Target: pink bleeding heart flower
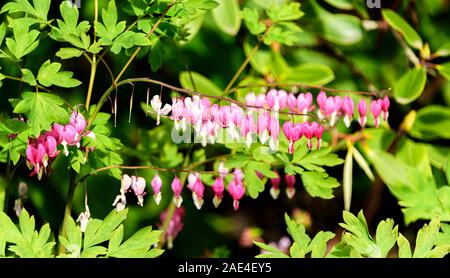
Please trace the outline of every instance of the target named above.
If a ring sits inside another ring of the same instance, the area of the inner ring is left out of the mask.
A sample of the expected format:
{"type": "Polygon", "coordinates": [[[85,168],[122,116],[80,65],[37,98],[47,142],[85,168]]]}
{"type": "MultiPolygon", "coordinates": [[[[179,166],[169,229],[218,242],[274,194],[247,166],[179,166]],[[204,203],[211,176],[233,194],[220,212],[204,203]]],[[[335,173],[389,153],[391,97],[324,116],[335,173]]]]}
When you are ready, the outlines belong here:
{"type": "Polygon", "coordinates": [[[296,96],[292,93],[289,93],[287,99],[287,104],[289,108],[290,111],[295,113],[296,111],[297,113],[297,100],[296,96]]]}
{"type": "Polygon", "coordinates": [[[324,115],[323,114],[324,112],[327,99],[328,99],[326,93],[324,91],[320,91],[320,92],[317,97],[316,102],[317,100],[317,105],[319,106],[318,115],[320,119],[322,119],[324,115]]]}
{"type": "Polygon", "coordinates": [[[255,106],[256,102],[256,97],[254,93],[255,92],[252,92],[248,93],[245,97],[245,101],[246,105],[251,107],[255,106]]]}
{"type": "Polygon", "coordinates": [[[337,116],[342,106],[342,100],[340,96],[336,96],[334,97],[328,97],[325,103],[324,110],[324,112],[323,110],[325,116],[330,117],[330,126],[334,126],[336,122],[337,116]]]}
{"type": "Polygon", "coordinates": [[[263,111],[259,113],[257,123],[257,132],[261,143],[264,144],[269,140],[269,129],[268,131],[270,120],[270,113],[267,111],[263,111]]]}
{"type": "Polygon", "coordinates": [[[166,104],[163,106],[160,98],[159,95],[154,95],[151,101],[151,106],[156,113],[157,115],[157,120],[156,125],[159,125],[160,123],[160,119],[161,115],[165,115],[169,114],[171,110],[171,106],[170,104],[166,104]]]}
{"type": "MultiPolygon", "coordinates": [[[[310,111],[311,111],[312,107],[313,97],[311,93],[309,92],[305,93],[307,94],[302,93],[298,95],[297,100],[297,108],[299,112],[305,114],[310,111]]],[[[306,119],[306,117],[303,118],[306,119]]]]}
{"type": "Polygon", "coordinates": [[[228,188],[228,190],[230,194],[233,199],[233,204],[234,210],[237,210],[239,207],[239,201],[243,196],[245,193],[245,188],[244,188],[242,183],[236,182],[236,180],[234,179],[229,183],[228,188]]]}
{"type": "Polygon", "coordinates": [[[314,124],[310,122],[308,123],[304,123],[302,126],[303,133],[304,135],[307,139],[307,146],[310,151],[312,148],[312,143],[311,139],[315,136],[316,126],[317,122],[316,124],[314,124]]]}
{"type": "Polygon", "coordinates": [[[353,118],[354,110],[354,104],[353,99],[347,96],[344,96],[342,106],[342,110],[344,114],[344,122],[346,126],[346,127],[350,127],[351,122],[353,118]]]}
{"type": "Polygon", "coordinates": [[[365,127],[365,126],[367,122],[367,105],[364,99],[361,99],[358,104],[358,107],[359,117],[358,121],[361,127],[365,127]]]}
{"type": "Polygon", "coordinates": [[[131,187],[134,193],[138,199],[138,205],[143,206],[143,198],[146,194],[145,190],[146,186],[146,182],[144,178],[142,177],[138,177],[132,176],[131,179],[132,179],[132,183],[131,187]]]}
{"type": "Polygon", "coordinates": [[[286,137],[289,142],[288,151],[291,155],[294,151],[294,143],[300,139],[303,135],[302,128],[300,124],[295,124],[290,121],[288,121],[283,124],[283,131],[286,137]]]}
{"type": "Polygon", "coordinates": [[[48,162],[49,159],[54,158],[60,153],[57,149],[57,141],[53,136],[49,135],[41,135],[38,139],[39,143],[44,145],[46,152],[43,159],[43,163],[44,167],[47,167],[49,163],[48,162]]]}
{"type": "Polygon", "coordinates": [[[39,181],[41,179],[43,172],[43,166],[42,161],[46,153],[46,150],[44,145],[40,143],[29,143],[26,150],[27,164],[30,169],[34,169],[30,176],[36,175],[37,173],[39,181]]]}
{"type": "Polygon", "coordinates": [[[266,95],[261,93],[256,96],[255,106],[261,108],[262,108],[267,104],[266,95]]]}
{"type": "Polygon", "coordinates": [[[374,118],[374,121],[375,127],[378,127],[380,123],[380,119],[379,119],[382,109],[382,102],[384,102],[380,99],[376,100],[372,100],[371,105],[371,111],[374,118]]]}
{"type": "Polygon", "coordinates": [[[319,149],[320,149],[321,145],[322,137],[324,131],[324,127],[316,122],[314,122],[312,123],[314,131],[314,135],[317,139],[317,143],[316,148],[319,149]]]}
{"type": "Polygon", "coordinates": [[[386,96],[382,99],[382,105],[383,117],[384,121],[387,121],[388,119],[389,113],[389,109],[390,103],[389,98],[390,97],[386,96]]]}
{"type": "Polygon", "coordinates": [[[269,127],[268,129],[270,137],[269,142],[269,147],[271,151],[276,151],[278,148],[278,138],[280,131],[280,126],[278,118],[274,117],[271,117],[269,123],[269,127]]]}
{"type": "Polygon", "coordinates": [[[129,175],[125,174],[122,176],[121,183],[121,193],[123,194],[128,191],[129,191],[133,182],[132,178],[129,175]]]}
{"type": "Polygon", "coordinates": [[[78,134],[75,128],[71,125],[67,125],[63,126],[58,124],[54,124],[52,130],[54,134],[57,134],[59,144],[63,145],[64,151],[64,155],[67,156],[69,155],[69,150],[68,152],[67,146],[70,146],[75,145],[79,146],[79,140],[81,139],[78,134]]]}
{"type": "Polygon", "coordinates": [[[194,202],[195,205],[197,209],[201,209],[202,205],[203,205],[204,187],[199,174],[197,173],[198,174],[196,177],[195,182],[192,187],[192,195],[194,202]]]}
{"type": "Polygon", "coordinates": [[[266,98],[268,106],[275,111],[277,111],[281,109],[284,109],[287,105],[287,92],[283,90],[280,90],[272,89],[266,94],[266,98]]]}
{"type": "Polygon", "coordinates": [[[171,184],[171,187],[174,193],[174,198],[173,200],[177,207],[180,207],[182,203],[183,200],[181,194],[182,190],[182,186],[180,181],[178,177],[176,176],[175,176],[171,184]]]}
{"type": "Polygon", "coordinates": [[[249,114],[250,115],[246,115],[242,121],[241,124],[240,128],[242,136],[245,137],[245,141],[248,149],[251,145],[253,140],[252,135],[253,137],[253,133],[256,129],[253,117],[253,115],[249,114]]]}
{"type": "Polygon", "coordinates": [[[224,186],[224,179],[221,177],[217,177],[214,182],[212,186],[212,189],[214,193],[213,203],[216,208],[219,206],[223,198],[224,186]]]}
{"type": "Polygon", "coordinates": [[[270,194],[271,195],[273,199],[277,199],[279,195],[279,187],[281,180],[280,176],[279,175],[278,171],[274,170],[276,177],[275,178],[271,178],[270,181],[271,185],[270,194]]]}
{"type": "Polygon", "coordinates": [[[291,199],[294,197],[296,190],[295,191],[296,176],[294,175],[285,175],[285,182],[287,187],[286,190],[286,194],[289,199],[291,199]]]}
{"type": "Polygon", "coordinates": [[[233,172],[233,179],[238,183],[243,183],[244,175],[244,174],[240,168],[235,168],[235,170],[233,172]]]}
{"type": "Polygon", "coordinates": [[[78,134],[81,136],[83,134],[86,127],[86,121],[83,115],[77,111],[75,110],[74,110],[71,115],[71,116],[69,124],[73,126],[78,134]]]}
{"type": "Polygon", "coordinates": [[[161,200],[162,194],[161,196],[162,181],[158,174],[156,174],[153,178],[151,182],[151,186],[153,190],[154,194],[153,197],[157,205],[159,205],[161,200]]]}
{"type": "Polygon", "coordinates": [[[222,128],[226,128],[229,126],[231,117],[231,107],[229,106],[221,106],[219,110],[219,121],[222,127],[222,128]]]}

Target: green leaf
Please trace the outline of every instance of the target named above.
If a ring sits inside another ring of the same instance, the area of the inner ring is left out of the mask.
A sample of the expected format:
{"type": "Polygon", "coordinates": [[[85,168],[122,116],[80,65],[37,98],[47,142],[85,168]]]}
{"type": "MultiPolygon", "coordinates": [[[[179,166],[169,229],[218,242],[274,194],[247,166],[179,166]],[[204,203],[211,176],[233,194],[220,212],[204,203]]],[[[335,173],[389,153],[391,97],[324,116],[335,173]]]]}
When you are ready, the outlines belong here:
{"type": "Polygon", "coordinates": [[[115,250],[112,252],[108,252],[108,256],[120,258],[125,258],[129,257],[136,258],[141,258],[145,257],[149,249],[155,244],[159,241],[161,235],[161,231],[152,231],[151,227],[147,227],[142,229],[137,232],[115,250]]]}
{"type": "Polygon", "coordinates": [[[113,44],[113,40],[118,36],[125,30],[126,26],[126,22],[124,21],[117,23],[118,16],[117,11],[116,5],[114,0],[111,0],[108,5],[106,9],[102,9],[102,18],[103,24],[99,22],[96,22],[95,29],[98,37],[100,37],[99,42],[103,45],[109,45],[113,44]]]}
{"type": "Polygon", "coordinates": [[[429,253],[432,249],[435,244],[439,230],[440,225],[439,220],[435,218],[429,224],[425,224],[418,232],[416,240],[416,244],[415,249],[413,255],[414,258],[426,258],[429,253]]]}
{"type": "Polygon", "coordinates": [[[110,254],[115,252],[119,247],[123,239],[123,235],[124,231],[123,225],[122,224],[113,232],[109,241],[108,248],[108,253],[110,254]]]}
{"type": "Polygon", "coordinates": [[[355,160],[363,171],[364,171],[368,178],[373,182],[375,179],[375,178],[370,168],[365,159],[358,150],[357,148],[353,148],[352,153],[355,160]]]}
{"type": "Polygon", "coordinates": [[[32,72],[28,69],[21,69],[22,75],[22,79],[27,83],[32,86],[36,86],[37,84],[37,82],[32,72]]]}
{"type": "Polygon", "coordinates": [[[354,248],[360,255],[373,258],[378,258],[382,256],[380,248],[376,244],[371,237],[368,230],[367,223],[361,210],[357,217],[347,211],[343,211],[343,218],[345,223],[340,223],[340,227],[341,226],[349,232],[344,232],[344,238],[347,244],[354,248]]]}
{"type": "Polygon", "coordinates": [[[179,78],[180,83],[183,88],[202,93],[208,95],[219,96],[222,94],[222,90],[219,88],[211,81],[206,77],[197,72],[189,71],[191,72],[185,71],[181,71],[179,78]],[[192,76],[192,81],[191,79],[192,76]]]}
{"type": "Polygon", "coordinates": [[[422,49],[423,45],[422,39],[420,37],[414,29],[414,28],[409,25],[402,17],[392,10],[388,9],[383,9],[382,12],[383,17],[390,26],[395,30],[401,33],[404,37],[407,43],[411,46],[417,49],[422,49]]]}
{"type": "Polygon", "coordinates": [[[256,258],[288,258],[290,257],[278,249],[276,248],[261,242],[257,242],[255,240],[253,243],[262,249],[268,252],[269,253],[257,255],[256,258]]]}
{"type": "Polygon", "coordinates": [[[435,55],[442,57],[445,57],[450,56],[450,42],[446,42],[448,43],[445,43],[441,46],[439,48],[435,53],[435,55]]]}
{"type": "Polygon", "coordinates": [[[76,79],[72,78],[73,73],[69,71],[60,71],[61,68],[61,64],[56,62],[51,63],[49,59],[43,63],[38,73],[37,80],[44,86],[48,87],[54,85],[66,88],[70,88],[78,86],[82,83],[76,79]]]}
{"type": "Polygon", "coordinates": [[[259,178],[256,174],[256,171],[260,169],[261,165],[265,163],[250,161],[246,166],[244,169],[245,176],[244,177],[244,182],[246,186],[246,189],[249,195],[254,199],[256,199],[261,192],[264,191],[264,184],[259,178]]]}
{"type": "Polygon", "coordinates": [[[329,66],[323,64],[315,63],[305,63],[301,65],[291,69],[290,73],[284,78],[283,77],[283,82],[287,82],[298,83],[309,85],[323,85],[328,83],[334,80],[335,78],[333,71],[329,66]]]}
{"type": "Polygon", "coordinates": [[[402,140],[397,148],[397,152],[396,156],[409,165],[417,169],[424,174],[427,178],[432,178],[432,172],[429,158],[427,149],[424,144],[416,143],[409,139],[402,140]]]}
{"type": "Polygon", "coordinates": [[[239,2],[236,0],[216,0],[220,5],[212,10],[212,14],[214,21],[219,28],[221,30],[227,34],[233,36],[237,34],[240,28],[241,22],[241,18],[239,12],[239,2]]]}
{"type": "Polygon", "coordinates": [[[412,256],[410,244],[408,240],[400,233],[398,237],[397,242],[399,249],[399,253],[398,251],[399,257],[400,258],[412,258],[412,256]]]}
{"type": "Polygon", "coordinates": [[[309,245],[309,249],[311,249],[311,258],[322,258],[325,256],[327,249],[327,242],[334,238],[335,234],[331,232],[326,232],[320,231],[311,241],[309,245]]]}
{"type": "Polygon", "coordinates": [[[6,38],[6,44],[9,50],[14,56],[18,60],[19,60],[26,55],[32,52],[38,46],[39,42],[38,37],[40,33],[38,30],[33,30],[29,31],[29,26],[25,24],[21,24],[16,22],[13,25],[13,35],[14,39],[12,38],[6,38]]]}
{"type": "Polygon", "coordinates": [[[417,138],[425,140],[430,140],[442,138],[445,139],[450,139],[450,108],[444,106],[434,105],[428,105],[417,112],[414,124],[411,131],[411,135],[417,138]]]}
{"type": "Polygon", "coordinates": [[[46,93],[23,92],[21,101],[15,106],[13,113],[25,113],[27,116],[29,125],[31,126],[31,135],[36,137],[44,130],[49,130],[54,122],[63,123],[68,121],[68,114],[66,110],[61,107],[64,103],[62,99],[55,95],[46,93]]]}
{"type": "Polygon", "coordinates": [[[347,10],[351,10],[353,9],[353,5],[351,1],[347,0],[326,0],[324,1],[331,5],[339,9],[347,10]]]}
{"type": "Polygon", "coordinates": [[[254,9],[250,9],[246,7],[245,7],[242,12],[242,18],[243,18],[246,25],[251,34],[256,35],[260,34],[264,32],[266,28],[264,24],[260,19],[258,12],[258,10],[254,9]]]}
{"type": "Polygon", "coordinates": [[[126,31],[115,38],[111,48],[111,51],[115,54],[119,54],[122,48],[127,49],[128,49],[135,46],[147,46],[151,44],[150,40],[146,37],[146,34],[142,33],[138,33],[130,31],[126,31]]]}
{"type": "MultiPolygon", "coordinates": [[[[340,158],[335,154],[331,152],[333,148],[325,147],[318,150],[307,152],[301,152],[307,154],[305,156],[295,155],[292,162],[300,165],[309,170],[314,171],[324,172],[325,171],[321,166],[326,166],[331,167],[342,164],[344,160],[340,158]]],[[[306,145],[301,144],[302,148],[307,149],[306,145]]],[[[298,148],[295,152],[300,152],[298,148]]]]}
{"type": "Polygon", "coordinates": [[[426,72],[424,68],[420,67],[411,69],[407,72],[395,83],[394,88],[394,95],[398,103],[405,105],[410,103],[420,97],[425,87],[426,81],[426,72]]]}
{"type": "Polygon", "coordinates": [[[436,68],[442,76],[443,76],[448,80],[450,80],[450,62],[448,62],[436,66],[436,68]]]}
{"type": "Polygon", "coordinates": [[[93,221],[94,219],[90,220],[86,228],[84,242],[84,248],[86,249],[110,239],[112,232],[125,220],[128,210],[126,209],[118,212],[114,209],[103,221],[93,221]]]}
{"type": "Polygon", "coordinates": [[[275,2],[271,5],[270,9],[267,10],[267,14],[271,20],[275,22],[296,20],[302,17],[304,14],[300,9],[300,3],[286,3],[280,2],[282,3],[275,3],[275,2]]]}
{"type": "Polygon", "coordinates": [[[313,197],[319,197],[325,199],[333,199],[333,188],[338,187],[339,183],[335,178],[328,176],[328,174],[324,172],[302,172],[301,175],[304,186],[309,195],[313,197]]]}
{"type": "Polygon", "coordinates": [[[0,229],[2,232],[0,236],[0,240],[1,239],[7,242],[16,243],[16,244],[23,240],[22,234],[20,232],[9,217],[2,211],[0,211],[0,229]]]}
{"type": "Polygon", "coordinates": [[[83,51],[75,48],[60,48],[58,52],[55,55],[61,58],[62,59],[68,59],[76,57],[80,57],[83,53],[83,51]]]}
{"type": "Polygon", "coordinates": [[[3,13],[7,11],[11,14],[19,12],[23,12],[27,14],[31,15],[35,17],[42,23],[47,21],[47,15],[49,11],[50,5],[50,0],[33,0],[33,6],[26,0],[14,0],[14,2],[9,2],[4,5],[0,12],[3,13]]]}
{"type": "Polygon", "coordinates": [[[352,195],[353,169],[353,157],[352,152],[354,148],[352,144],[348,146],[348,149],[344,164],[343,177],[343,186],[344,206],[345,210],[349,211],[350,209],[352,195]]]}
{"type": "Polygon", "coordinates": [[[7,27],[6,23],[2,22],[4,23],[0,24],[0,45],[2,45],[2,43],[6,35],[7,27]]]}
{"type": "Polygon", "coordinates": [[[379,248],[381,252],[381,257],[387,257],[387,256],[389,252],[395,244],[397,240],[398,234],[398,226],[394,226],[394,222],[392,219],[388,219],[380,222],[377,228],[375,237],[376,239],[376,243],[379,248]]]}
{"type": "Polygon", "coordinates": [[[306,234],[304,225],[301,224],[297,225],[294,221],[290,219],[289,215],[285,212],[285,221],[287,225],[287,229],[289,233],[294,240],[294,242],[298,244],[299,249],[304,250],[305,250],[305,254],[307,249],[307,248],[311,240],[309,236],[306,234]]]}
{"type": "Polygon", "coordinates": [[[363,37],[363,33],[361,27],[361,23],[360,19],[352,15],[342,14],[334,14],[329,12],[324,9],[314,0],[311,3],[317,15],[322,28],[322,34],[324,37],[326,39],[337,44],[344,45],[351,45],[361,41],[363,37]]]}

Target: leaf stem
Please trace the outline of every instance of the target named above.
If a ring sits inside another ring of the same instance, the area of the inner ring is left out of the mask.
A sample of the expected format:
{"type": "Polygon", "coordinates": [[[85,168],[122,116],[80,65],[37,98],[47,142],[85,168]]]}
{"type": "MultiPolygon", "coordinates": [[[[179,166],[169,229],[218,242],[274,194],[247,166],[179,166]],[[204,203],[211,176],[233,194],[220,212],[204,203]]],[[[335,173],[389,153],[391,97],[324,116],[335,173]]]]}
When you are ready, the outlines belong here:
{"type": "MultiPolygon", "coordinates": [[[[90,62],[91,66],[91,71],[86,100],[85,107],[88,112],[92,95],[95,78],[96,74],[97,64],[96,54],[93,54],[92,58],[90,62]]],[[[94,22],[94,42],[96,42],[96,33],[95,26],[97,25],[98,17],[98,0],[95,0],[94,3],[95,3],[94,22]]]]}

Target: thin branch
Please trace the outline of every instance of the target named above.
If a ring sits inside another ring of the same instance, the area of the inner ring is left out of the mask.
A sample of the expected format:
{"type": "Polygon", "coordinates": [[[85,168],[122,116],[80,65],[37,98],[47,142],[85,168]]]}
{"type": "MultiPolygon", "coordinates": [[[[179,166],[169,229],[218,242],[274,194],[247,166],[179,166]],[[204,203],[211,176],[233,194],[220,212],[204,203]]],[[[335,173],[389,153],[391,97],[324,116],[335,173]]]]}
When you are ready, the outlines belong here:
{"type": "MultiPolygon", "coordinates": [[[[123,75],[132,62],[140,51],[141,51],[142,47],[138,47],[129,59],[125,65],[119,73],[114,81],[117,84],[120,79],[123,75]]],[[[169,10],[176,2],[176,0],[168,4],[166,8],[165,8],[157,22],[156,22],[146,36],[146,38],[149,38],[154,32],[158,26],[162,21],[164,17],[169,10]]]]}

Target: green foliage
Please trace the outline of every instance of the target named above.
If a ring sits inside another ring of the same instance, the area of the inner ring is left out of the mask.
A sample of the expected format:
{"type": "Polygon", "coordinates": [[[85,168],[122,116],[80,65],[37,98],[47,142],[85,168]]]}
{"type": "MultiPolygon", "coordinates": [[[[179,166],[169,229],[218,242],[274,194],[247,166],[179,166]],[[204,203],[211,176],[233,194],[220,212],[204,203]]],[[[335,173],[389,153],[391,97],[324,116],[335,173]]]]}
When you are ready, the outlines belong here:
{"type": "Polygon", "coordinates": [[[450,131],[448,127],[450,126],[450,110],[448,107],[436,105],[429,105],[419,110],[416,115],[415,121],[413,127],[411,131],[411,135],[417,138],[425,140],[430,140],[442,138],[445,139],[450,139],[450,131]]]}
{"type": "Polygon", "coordinates": [[[199,92],[208,95],[219,96],[222,94],[222,90],[215,85],[215,84],[206,77],[197,72],[189,71],[191,72],[186,71],[182,71],[179,76],[180,83],[183,88],[191,90],[195,92],[199,92]]]}
{"type": "Polygon", "coordinates": [[[397,101],[402,104],[406,104],[410,103],[420,97],[425,87],[426,79],[426,71],[421,67],[411,69],[402,76],[396,83],[394,87],[394,95],[397,101]]]}
{"type": "Polygon", "coordinates": [[[49,59],[43,63],[38,73],[37,80],[44,86],[48,87],[52,85],[56,85],[62,87],[68,88],[80,86],[81,82],[73,78],[72,77],[73,73],[68,71],[60,71],[61,65],[60,63],[54,62],[51,63],[49,59]]]}
{"type": "Polygon", "coordinates": [[[24,92],[22,95],[22,99],[14,106],[14,113],[23,113],[27,115],[29,125],[31,129],[31,135],[36,137],[44,130],[49,130],[53,123],[63,123],[68,121],[68,114],[66,110],[61,107],[64,103],[62,99],[56,95],[45,93],[24,92]]]}
{"type": "Polygon", "coordinates": [[[39,44],[38,36],[41,33],[37,30],[29,30],[29,25],[21,23],[23,21],[16,20],[13,24],[13,38],[6,38],[6,44],[9,50],[18,61],[23,57],[35,50],[39,44]]]}
{"type": "MultiPolygon", "coordinates": [[[[19,217],[20,231],[5,213],[0,212],[0,228],[2,232],[0,235],[0,242],[4,242],[13,244],[8,247],[9,251],[22,258],[46,258],[53,257],[53,249],[55,245],[55,242],[51,241],[50,235],[51,233],[49,224],[45,224],[39,231],[35,230],[35,221],[34,216],[30,217],[27,211],[23,209],[19,217]]],[[[0,255],[5,256],[4,245],[3,246],[3,250],[1,250],[0,255]]]]}
{"type": "Polygon", "coordinates": [[[422,39],[420,37],[417,33],[402,17],[392,10],[384,9],[382,12],[383,17],[392,28],[402,34],[409,45],[417,49],[422,49],[423,45],[422,39]]]}
{"type": "MultiPolygon", "coordinates": [[[[392,219],[387,219],[380,222],[377,227],[374,238],[370,233],[364,216],[362,211],[356,216],[344,210],[343,215],[344,223],[339,224],[345,229],[341,241],[335,244],[331,251],[327,254],[327,242],[335,237],[334,233],[319,231],[312,240],[305,232],[305,227],[301,224],[297,224],[285,213],[285,218],[288,232],[294,241],[290,248],[290,257],[295,258],[305,258],[309,252],[309,257],[314,258],[333,258],[356,257],[383,258],[390,257],[397,242],[398,248],[398,256],[401,258],[441,258],[450,253],[450,244],[448,240],[450,230],[447,224],[442,224],[442,232],[439,231],[441,225],[437,219],[433,219],[428,225],[426,224],[420,229],[417,235],[414,253],[412,253],[409,241],[402,234],[398,233],[398,228],[392,219]]],[[[259,247],[266,252],[256,256],[260,258],[288,258],[289,256],[275,247],[259,242],[253,242],[259,247]]]]}
{"type": "Polygon", "coordinates": [[[2,8],[0,12],[1,13],[7,12],[11,14],[22,12],[29,15],[35,17],[33,22],[40,23],[47,23],[47,16],[50,8],[50,4],[51,0],[32,0],[33,5],[30,4],[28,0],[15,0],[5,4],[2,8]]]}
{"type": "Polygon", "coordinates": [[[334,233],[330,232],[325,232],[321,231],[312,239],[306,234],[305,230],[305,226],[302,224],[297,224],[285,213],[285,221],[287,226],[287,230],[289,234],[290,234],[294,241],[289,250],[290,256],[284,253],[275,247],[259,242],[254,242],[257,246],[268,253],[261,254],[256,256],[258,258],[304,258],[309,253],[310,258],[323,258],[326,254],[327,242],[334,238],[334,233]]]}
{"type": "MultiPolygon", "coordinates": [[[[394,196],[399,200],[399,203],[403,208],[404,217],[407,224],[420,219],[431,219],[435,217],[439,217],[444,221],[450,221],[449,190],[448,186],[437,187],[433,177],[425,175],[416,165],[409,165],[390,154],[380,151],[369,151],[369,157],[378,173],[394,196]]],[[[425,148],[416,150],[416,152],[425,152],[425,148]]],[[[422,154],[418,157],[424,156],[426,154],[422,154]]],[[[430,167],[429,165],[424,167],[430,167]]]]}
{"type": "Polygon", "coordinates": [[[224,32],[232,36],[236,35],[240,28],[241,22],[241,18],[239,14],[239,2],[236,0],[217,0],[218,6],[212,10],[213,19],[218,27],[224,32]]]}

